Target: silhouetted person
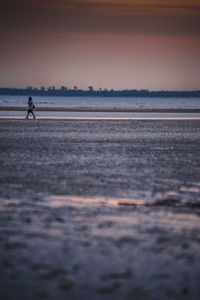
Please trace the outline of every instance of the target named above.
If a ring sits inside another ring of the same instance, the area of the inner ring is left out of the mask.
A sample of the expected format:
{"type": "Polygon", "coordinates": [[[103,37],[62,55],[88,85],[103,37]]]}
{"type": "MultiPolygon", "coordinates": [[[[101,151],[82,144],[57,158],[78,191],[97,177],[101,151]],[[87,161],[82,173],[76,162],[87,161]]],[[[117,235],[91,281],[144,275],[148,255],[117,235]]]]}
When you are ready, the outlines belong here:
{"type": "Polygon", "coordinates": [[[29,97],[28,100],[28,109],[26,118],[27,120],[30,112],[32,114],[34,119],[35,119],[35,116],[33,110],[35,107],[32,100],[32,97],[29,97]]]}

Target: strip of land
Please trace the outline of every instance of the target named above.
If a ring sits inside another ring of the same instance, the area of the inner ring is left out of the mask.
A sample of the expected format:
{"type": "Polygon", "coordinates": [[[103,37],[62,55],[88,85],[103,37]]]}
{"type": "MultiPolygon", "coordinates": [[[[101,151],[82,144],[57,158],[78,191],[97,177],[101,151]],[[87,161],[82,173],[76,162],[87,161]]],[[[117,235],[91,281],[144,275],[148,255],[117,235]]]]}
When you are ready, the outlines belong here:
{"type": "MultiPolygon", "coordinates": [[[[114,108],[88,108],[82,107],[78,108],[74,107],[70,108],[52,107],[37,107],[33,110],[37,111],[54,112],[113,112],[140,113],[200,113],[200,109],[134,109],[114,108]]],[[[0,107],[0,111],[25,111],[28,109],[25,107],[0,107]]]]}

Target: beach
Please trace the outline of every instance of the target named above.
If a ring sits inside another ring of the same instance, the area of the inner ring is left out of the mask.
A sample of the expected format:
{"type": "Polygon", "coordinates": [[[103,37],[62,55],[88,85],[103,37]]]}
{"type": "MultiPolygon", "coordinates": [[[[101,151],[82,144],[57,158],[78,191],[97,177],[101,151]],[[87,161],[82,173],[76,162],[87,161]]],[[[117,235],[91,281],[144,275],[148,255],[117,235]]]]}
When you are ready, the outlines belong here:
{"type": "Polygon", "coordinates": [[[1,237],[0,258],[0,299],[6,299],[35,299],[189,299],[198,300],[200,292],[200,159],[199,153],[200,139],[200,120],[125,120],[53,119],[19,120],[13,119],[0,119],[0,141],[1,155],[0,190],[1,194],[0,209],[0,233],[1,237]]]}

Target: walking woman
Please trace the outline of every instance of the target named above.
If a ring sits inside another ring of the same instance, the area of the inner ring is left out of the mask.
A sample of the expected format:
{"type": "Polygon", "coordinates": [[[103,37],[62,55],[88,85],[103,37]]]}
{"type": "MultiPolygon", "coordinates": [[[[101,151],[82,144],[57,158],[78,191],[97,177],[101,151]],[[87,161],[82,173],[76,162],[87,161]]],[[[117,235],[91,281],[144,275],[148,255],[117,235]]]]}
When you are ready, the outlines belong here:
{"type": "Polygon", "coordinates": [[[32,100],[32,97],[29,97],[28,100],[28,109],[26,119],[28,119],[29,115],[30,112],[32,114],[34,119],[35,119],[35,115],[33,111],[33,110],[35,107],[32,100]]]}

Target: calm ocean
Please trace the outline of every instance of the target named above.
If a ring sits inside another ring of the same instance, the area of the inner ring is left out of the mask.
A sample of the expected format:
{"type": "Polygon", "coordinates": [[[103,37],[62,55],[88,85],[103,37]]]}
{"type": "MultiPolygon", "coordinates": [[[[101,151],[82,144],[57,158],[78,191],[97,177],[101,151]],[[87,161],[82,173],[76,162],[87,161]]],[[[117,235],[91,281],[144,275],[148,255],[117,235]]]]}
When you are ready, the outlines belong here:
{"type": "MultiPolygon", "coordinates": [[[[200,109],[200,98],[148,98],[114,97],[63,97],[53,96],[49,97],[35,96],[33,100],[36,107],[50,107],[57,108],[55,107],[68,108],[108,108],[135,109],[196,109],[200,109]]],[[[27,107],[27,96],[4,96],[0,95],[0,107],[27,107]]]]}

